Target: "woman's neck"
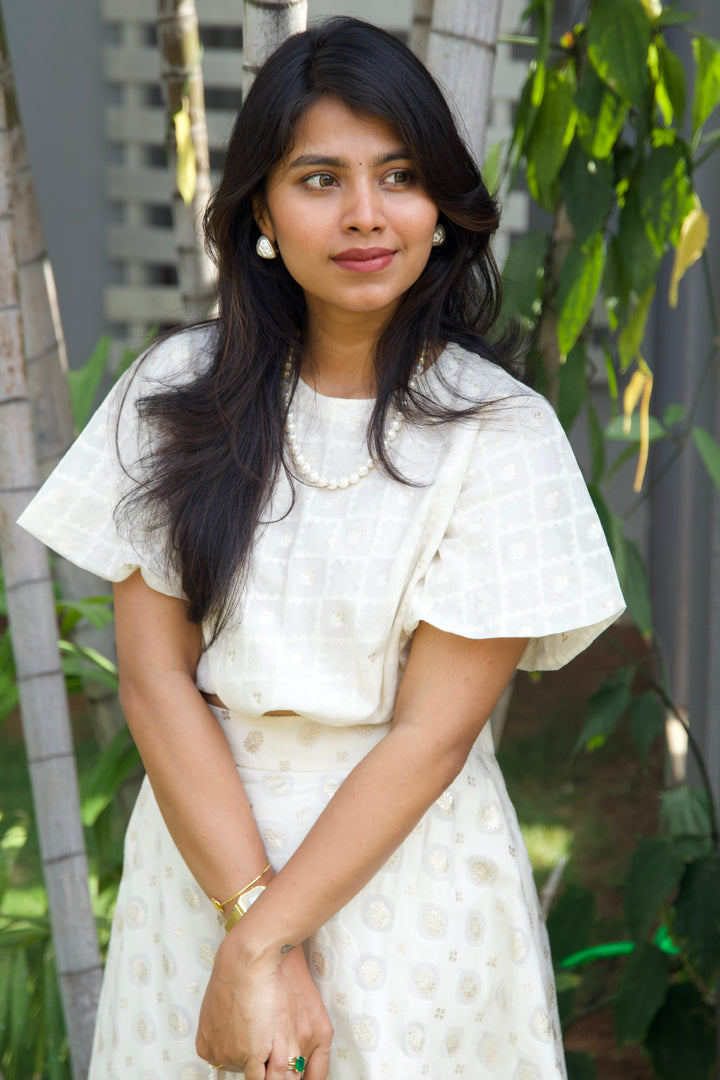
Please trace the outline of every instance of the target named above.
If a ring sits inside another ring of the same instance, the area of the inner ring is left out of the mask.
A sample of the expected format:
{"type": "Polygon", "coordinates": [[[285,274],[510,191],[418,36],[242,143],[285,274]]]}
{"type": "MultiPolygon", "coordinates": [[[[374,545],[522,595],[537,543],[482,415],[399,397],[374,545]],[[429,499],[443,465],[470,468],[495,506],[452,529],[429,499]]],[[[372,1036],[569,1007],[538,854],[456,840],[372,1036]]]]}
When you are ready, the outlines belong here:
{"type": "Polygon", "coordinates": [[[325,319],[321,322],[309,318],[304,337],[300,373],[304,381],[320,394],[331,397],[354,398],[370,398],[376,395],[376,379],[373,358],[375,344],[384,324],[375,325],[376,321],[365,317],[355,320],[342,319],[336,322],[325,319]]]}

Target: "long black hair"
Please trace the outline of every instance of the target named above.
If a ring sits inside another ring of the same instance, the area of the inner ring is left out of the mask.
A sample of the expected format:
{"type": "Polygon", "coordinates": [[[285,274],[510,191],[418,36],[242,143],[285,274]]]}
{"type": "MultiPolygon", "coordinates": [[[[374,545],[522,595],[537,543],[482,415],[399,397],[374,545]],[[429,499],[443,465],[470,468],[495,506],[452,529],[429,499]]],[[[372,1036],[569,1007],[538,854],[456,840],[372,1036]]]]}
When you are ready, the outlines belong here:
{"type": "Polygon", "coordinates": [[[281,262],[260,260],[254,250],[259,233],[253,214],[254,200],[263,196],[267,173],[290,152],[301,119],[311,105],[329,95],[356,113],[382,117],[400,134],[426,192],[437,205],[447,235],[444,245],[434,248],[422,273],[401,300],[375,345],[377,396],[368,429],[368,446],[388,475],[404,483],[383,445],[387,409],[405,406],[411,419],[442,422],[475,414],[484,403],[459,400],[456,409],[434,401],[408,385],[421,349],[434,358],[449,341],[511,369],[509,343],[493,342],[488,335],[501,309],[499,275],[488,244],[499,223],[499,211],[456,127],[446,101],[429,72],[403,44],[383,30],[351,17],[336,17],[287,39],[261,67],[234,124],[220,184],[205,215],[207,243],[219,270],[219,311],[213,361],[193,382],[145,396],[138,404],[139,415],[156,435],[142,482],[121,503],[115,514],[125,522],[142,520],[144,530],[160,533],[189,601],[188,618],[209,627],[211,640],[224,628],[237,602],[239,584],[247,573],[254,539],[280,468],[291,475],[284,448],[285,405],[280,385],[283,365],[302,337],[306,314],[303,292],[281,262]]]}

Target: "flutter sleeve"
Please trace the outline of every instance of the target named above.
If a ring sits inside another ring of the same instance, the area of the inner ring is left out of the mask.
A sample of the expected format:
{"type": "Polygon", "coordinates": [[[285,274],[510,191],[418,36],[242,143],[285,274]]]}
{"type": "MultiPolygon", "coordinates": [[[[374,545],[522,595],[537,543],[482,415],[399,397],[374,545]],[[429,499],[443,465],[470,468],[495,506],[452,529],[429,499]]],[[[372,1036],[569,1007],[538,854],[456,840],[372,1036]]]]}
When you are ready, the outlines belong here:
{"type": "Polygon", "coordinates": [[[571,448],[550,404],[529,390],[515,399],[495,405],[480,426],[463,482],[442,539],[424,575],[416,584],[409,599],[405,628],[410,634],[422,620],[446,631],[471,638],[526,637],[530,640],[518,666],[524,670],[557,669],[581,651],[624,611],[624,602],[604,534],[571,448]]]}
{"type": "Polygon", "coordinates": [[[118,382],[17,521],[21,526],[66,559],[108,581],[121,582],[139,568],[147,584],[166,595],[185,598],[178,576],[165,563],[164,553],[156,545],[142,540],[142,530],[131,529],[132,538],[116,525],[115,512],[119,500],[131,490],[138,473],[138,461],[145,444],[136,409],[137,399],[153,389],[192,377],[197,343],[192,334],[180,335],[156,347],[118,382]]]}

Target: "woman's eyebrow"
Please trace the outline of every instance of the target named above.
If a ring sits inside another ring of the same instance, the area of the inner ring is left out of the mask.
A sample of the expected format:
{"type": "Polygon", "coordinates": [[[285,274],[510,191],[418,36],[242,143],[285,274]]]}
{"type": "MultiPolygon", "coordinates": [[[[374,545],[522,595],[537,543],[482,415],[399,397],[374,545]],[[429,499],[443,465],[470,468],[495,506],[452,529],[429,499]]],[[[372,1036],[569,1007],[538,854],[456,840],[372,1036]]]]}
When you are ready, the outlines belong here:
{"type": "MultiPolygon", "coordinates": [[[[350,168],[348,159],[322,155],[304,154],[292,159],[288,164],[288,168],[307,167],[317,167],[350,168]]],[[[407,148],[401,147],[375,157],[371,162],[372,167],[382,166],[400,160],[410,160],[411,156],[407,148]]]]}

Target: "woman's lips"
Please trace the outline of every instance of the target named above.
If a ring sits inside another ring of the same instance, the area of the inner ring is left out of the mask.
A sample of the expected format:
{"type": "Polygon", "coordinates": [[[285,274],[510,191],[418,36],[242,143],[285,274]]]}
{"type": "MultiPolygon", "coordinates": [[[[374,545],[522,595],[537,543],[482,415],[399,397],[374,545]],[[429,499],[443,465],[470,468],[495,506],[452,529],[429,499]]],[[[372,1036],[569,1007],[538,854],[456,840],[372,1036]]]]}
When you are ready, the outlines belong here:
{"type": "Polygon", "coordinates": [[[393,259],[395,252],[389,249],[375,248],[357,248],[344,251],[333,257],[333,261],[342,268],[362,273],[368,273],[378,271],[387,267],[393,259]]]}

